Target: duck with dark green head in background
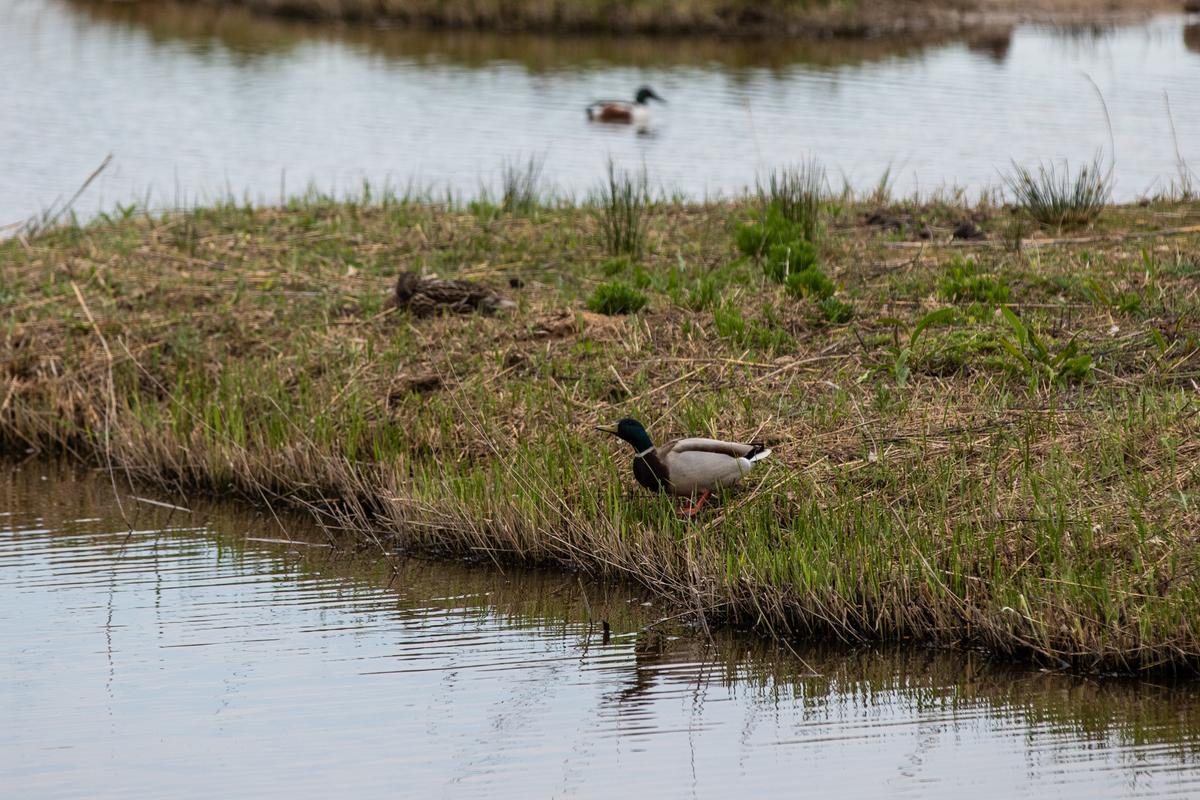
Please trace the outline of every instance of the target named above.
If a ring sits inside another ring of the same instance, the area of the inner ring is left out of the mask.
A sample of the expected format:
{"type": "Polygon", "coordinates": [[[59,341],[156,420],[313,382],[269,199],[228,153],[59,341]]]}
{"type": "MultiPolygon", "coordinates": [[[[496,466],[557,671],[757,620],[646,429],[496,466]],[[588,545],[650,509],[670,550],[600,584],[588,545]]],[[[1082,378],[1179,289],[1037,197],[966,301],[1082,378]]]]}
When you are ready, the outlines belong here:
{"type": "Polygon", "coordinates": [[[736,483],[752,470],[754,464],[770,455],[772,451],[760,443],[740,443],[697,437],[674,439],[656,448],[645,428],[637,419],[626,417],[614,424],[597,426],[597,430],[612,434],[627,442],[634,449],[633,472],[638,483],[649,490],[692,499],[693,505],[683,512],[688,516],[695,516],[712,493],[736,483]]]}
{"type": "Polygon", "coordinates": [[[643,86],[638,91],[633,102],[618,100],[599,100],[592,103],[587,107],[587,116],[590,121],[645,126],[650,120],[648,101],[653,100],[663,103],[667,102],[649,87],[643,86]]]}

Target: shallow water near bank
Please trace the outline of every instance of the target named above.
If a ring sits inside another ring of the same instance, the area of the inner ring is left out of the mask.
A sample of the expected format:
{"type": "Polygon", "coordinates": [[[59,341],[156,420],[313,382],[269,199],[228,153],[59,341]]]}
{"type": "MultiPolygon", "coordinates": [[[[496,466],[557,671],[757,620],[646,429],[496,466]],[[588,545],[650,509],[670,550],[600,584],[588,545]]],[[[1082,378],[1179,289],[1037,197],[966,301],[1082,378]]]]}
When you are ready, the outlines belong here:
{"type": "Polygon", "coordinates": [[[1192,18],[1170,17],[1122,28],[1080,30],[1025,26],[956,39],[807,42],[740,42],[421,33],[316,27],[157,3],[128,8],[51,0],[0,0],[0,103],[11,112],[0,117],[0,224],[15,222],[66,200],[110,152],[114,161],[75,206],[85,218],[123,202],[178,208],[230,198],[270,204],[311,186],[326,192],[355,193],[364,182],[473,196],[496,183],[503,160],[544,156],[547,185],[579,197],[595,185],[609,156],[629,168],[645,164],[655,185],[695,198],[740,192],[765,168],[817,155],[829,166],[834,182],[868,190],[887,172],[902,194],[952,185],[976,191],[997,185],[1011,158],[1030,165],[1043,158],[1084,162],[1109,143],[1105,114],[1091,81],[1101,89],[1112,117],[1117,200],[1163,190],[1178,174],[1177,154],[1200,165],[1200,32],[1192,18]],[[630,95],[645,82],[669,100],[646,132],[586,123],[583,107],[594,98],[630,95]]]}
{"type": "Polygon", "coordinates": [[[590,583],[573,574],[500,570],[492,566],[336,553],[320,533],[293,519],[194,505],[190,512],[149,505],[122,492],[119,507],[108,479],[33,465],[0,472],[0,780],[13,797],[403,796],[509,797],[645,795],[707,797],[801,790],[818,796],[1127,797],[1194,796],[1200,789],[1200,704],[1193,686],[1098,681],[989,663],[981,657],[915,649],[776,648],[755,637],[718,633],[710,640],[631,587],[590,583]],[[606,640],[598,620],[613,624],[606,640]]]}

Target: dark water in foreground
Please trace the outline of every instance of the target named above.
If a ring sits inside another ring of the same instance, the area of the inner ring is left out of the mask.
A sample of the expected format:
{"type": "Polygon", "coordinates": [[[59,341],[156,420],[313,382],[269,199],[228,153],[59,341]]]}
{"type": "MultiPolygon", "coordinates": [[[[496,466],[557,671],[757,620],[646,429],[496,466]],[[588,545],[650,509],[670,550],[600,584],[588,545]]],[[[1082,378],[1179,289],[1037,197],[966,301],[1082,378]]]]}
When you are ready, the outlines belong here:
{"type": "Polygon", "coordinates": [[[927,192],[948,184],[978,190],[997,183],[1010,158],[1030,165],[1041,159],[1087,160],[1109,144],[1105,115],[1089,77],[1105,95],[1112,117],[1117,198],[1162,190],[1177,174],[1176,150],[1164,97],[1169,95],[1181,156],[1200,167],[1200,24],[1182,16],[1111,30],[1065,30],[1026,25],[966,39],[847,42],[725,42],[702,39],[658,41],[362,31],[310,27],[156,3],[91,5],[62,0],[0,0],[0,225],[17,221],[68,197],[108,153],[115,159],[77,207],[85,214],[133,201],[174,208],[235,196],[269,204],[312,185],[329,192],[357,191],[363,180],[403,188],[410,183],[474,196],[482,184],[494,186],[503,160],[544,155],[547,183],[579,196],[595,185],[609,156],[632,168],[644,163],[655,183],[694,197],[740,191],[764,169],[815,155],[827,163],[835,182],[870,188],[890,169],[897,193],[927,192]],[[582,109],[595,97],[626,97],[647,82],[669,100],[647,133],[586,123],[582,109]]]}
{"type": "Polygon", "coordinates": [[[394,578],[377,560],[334,557],[329,548],[254,541],[304,535],[300,525],[210,510],[166,513],[124,497],[133,532],[121,522],[108,483],[36,468],[0,471],[0,781],[6,797],[551,797],[717,797],[783,794],[816,797],[1194,797],[1200,790],[1200,703],[1190,687],[1108,683],[985,664],[980,658],[913,650],[774,650],[756,639],[722,635],[713,641],[669,623],[648,627],[665,614],[632,590],[584,584],[575,576],[524,573],[456,564],[398,561],[394,578]],[[611,641],[588,622],[589,610],[614,623],[611,641]]]}

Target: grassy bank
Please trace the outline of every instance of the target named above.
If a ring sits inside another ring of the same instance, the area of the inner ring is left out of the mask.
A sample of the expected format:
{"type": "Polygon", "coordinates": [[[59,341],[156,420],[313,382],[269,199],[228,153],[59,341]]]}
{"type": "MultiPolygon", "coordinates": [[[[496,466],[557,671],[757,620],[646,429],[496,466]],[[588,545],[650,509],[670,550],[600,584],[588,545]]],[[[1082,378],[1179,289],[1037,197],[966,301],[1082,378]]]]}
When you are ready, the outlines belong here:
{"type": "Polygon", "coordinates": [[[994,205],[808,197],[803,174],[779,175],[769,213],[759,201],[694,206],[664,201],[547,206],[512,174],[506,204],[435,205],[396,198],[338,202],[314,196],[271,211],[231,205],[158,218],[137,213],[0,242],[0,436],[7,452],[59,451],[180,492],[201,491],[308,508],[367,543],[509,560],[561,563],[632,577],[712,620],[757,624],[779,633],[969,645],[1089,669],[1186,669],[1200,666],[1197,415],[1200,206],[1168,201],[1102,210],[1100,217],[1067,230],[994,205]],[[591,429],[630,413],[661,439],[686,433],[766,439],[776,453],[742,490],[692,524],[679,519],[671,502],[634,486],[624,445],[591,429]],[[396,274],[404,268],[481,281],[511,296],[518,308],[502,315],[418,317],[386,305],[396,274]],[[964,221],[980,228],[983,240],[951,239],[964,221]]]}
{"type": "Polygon", "coordinates": [[[90,1],[73,3],[76,12],[99,24],[143,29],[158,42],[183,42],[192,47],[208,46],[215,40],[245,59],[259,59],[269,54],[286,53],[315,41],[333,41],[389,58],[430,60],[474,68],[502,61],[515,63],[533,75],[565,69],[584,72],[620,67],[653,68],[716,64],[735,69],[747,67],[781,69],[800,63],[823,65],[861,64],[915,53],[926,47],[961,40],[972,50],[1002,57],[1010,43],[1012,25],[981,26],[966,33],[957,30],[907,31],[903,35],[848,38],[734,38],[707,36],[565,36],[552,33],[449,29],[433,30],[401,26],[338,24],[255,13],[241,6],[217,9],[191,2],[119,3],[90,1]]]}
{"type": "MultiPolygon", "coordinates": [[[[1175,0],[1142,0],[1116,4],[1088,0],[891,0],[880,4],[852,0],[672,0],[410,0],[182,0],[189,3],[223,9],[247,10],[257,14],[314,20],[333,20],[382,26],[566,33],[604,33],[773,37],[877,36],[883,34],[968,30],[1034,20],[1050,23],[1092,24],[1125,21],[1155,12],[1180,11],[1183,5],[1175,0]]],[[[129,0],[113,0],[125,6],[129,0]]]]}

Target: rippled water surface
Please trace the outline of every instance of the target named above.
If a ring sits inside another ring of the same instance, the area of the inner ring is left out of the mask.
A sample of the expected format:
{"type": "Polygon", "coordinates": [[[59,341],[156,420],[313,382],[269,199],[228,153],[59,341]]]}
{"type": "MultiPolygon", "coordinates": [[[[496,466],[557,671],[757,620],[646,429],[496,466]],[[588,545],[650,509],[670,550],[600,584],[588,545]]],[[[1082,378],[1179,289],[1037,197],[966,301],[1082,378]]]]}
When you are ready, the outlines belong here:
{"type": "Polygon", "coordinates": [[[948,183],[973,189],[996,184],[1010,160],[1086,159],[1109,143],[1105,115],[1091,81],[1102,91],[1111,113],[1118,198],[1161,190],[1177,175],[1176,149],[1165,99],[1170,98],[1181,156],[1200,166],[1200,28],[1182,16],[1111,30],[1063,30],[1024,26],[959,40],[806,43],[626,40],[354,31],[310,27],[154,3],[128,8],[50,0],[0,0],[0,224],[16,221],[68,197],[109,152],[115,160],[77,205],[84,212],[134,200],[175,207],[232,196],[270,203],[311,186],[338,192],[357,190],[364,179],[402,189],[412,184],[471,195],[495,181],[502,161],[541,154],[550,184],[576,195],[594,185],[608,156],[630,167],[644,162],[656,184],[694,196],[739,191],[763,168],[814,154],[857,187],[873,186],[889,168],[897,191],[930,190],[948,183]],[[582,108],[595,97],[626,96],[647,82],[669,100],[646,133],[586,123],[582,108]]]}
{"type": "Polygon", "coordinates": [[[0,781],[7,797],[614,797],[719,797],[782,794],[818,797],[1160,797],[1200,793],[1200,705],[1191,686],[1107,683],[990,665],[979,659],[924,651],[774,651],[758,640],[683,630],[633,590],[584,584],[577,576],[503,572],[491,567],[400,560],[394,575],[378,560],[337,556],[298,524],[210,510],[166,512],[123,495],[124,523],[108,482],[36,467],[0,472],[0,781]],[[592,621],[605,618],[614,626],[609,640],[592,621]],[[294,546],[262,541],[302,536],[294,546]]]}

